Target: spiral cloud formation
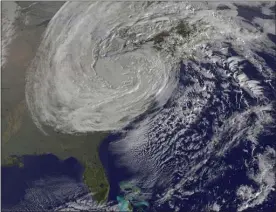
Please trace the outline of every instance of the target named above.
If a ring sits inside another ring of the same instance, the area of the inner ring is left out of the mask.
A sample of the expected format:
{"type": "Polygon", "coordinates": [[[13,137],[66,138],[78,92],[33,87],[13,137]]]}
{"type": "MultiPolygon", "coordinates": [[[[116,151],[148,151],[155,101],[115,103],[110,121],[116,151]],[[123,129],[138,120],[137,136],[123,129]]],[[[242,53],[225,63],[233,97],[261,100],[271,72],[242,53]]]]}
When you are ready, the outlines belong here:
{"type": "Polygon", "coordinates": [[[47,29],[40,47],[27,76],[26,97],[30,111],[38,127],[42,129],[43,124],[54,127],[56,130],[68,133],[111,130],[120,129],[136,117],[147,110],[153,102],[159,105],[163,105],[176,85],[176,73],[177,67],[170,57],[155,50],[148,44],[140,44],[150,37],[158,29],[152,28],[159,19],[151,20],[153,16],[145,13],[139,15],[139,6],[132,3],[92,2],[67,2],[59,11],[51,21],[47,29]]]}
{"type": "Polygon", "coordinates": [[[192,2],[68,2],[59,11],[51,21],[46,32],[38,53],[28,72],[26,94],[28,106],[38,127],[46,125],[67,133],[122,129],[127,124],[132,125],[118,140],[112,142],[111,147],[119,163],[135,173],[135,183],[152,195],[153,207],[156,212],[168,207],[172,211],[216,211],[241,211],[261,205],[271,197],[275,197],[275,142],[276,122],[275,111],[276,105],[275,43],[274,12],[272,3],[251,2],[249,6],[242,3],[192,2]],[[240,173],[241,169],[254,184],[254,188],[237,180],[228,178],[227,173],[240,173]],[[158,107],[135,122],[130,122],[153,105],[158,107]],[[244,150],[240,157],[236,154],[235,149],[244,150]],[[251,18],[248,8],[254,8],[251,18]],[[234,196],[239,203],[230,201],[234,196]],[[244,17],[239,12],[245,10],[244,17]],[[227,161],[228,157],[236,160],[227,161]],[[211,200],[205,205],[205,200],[211,200]]]}

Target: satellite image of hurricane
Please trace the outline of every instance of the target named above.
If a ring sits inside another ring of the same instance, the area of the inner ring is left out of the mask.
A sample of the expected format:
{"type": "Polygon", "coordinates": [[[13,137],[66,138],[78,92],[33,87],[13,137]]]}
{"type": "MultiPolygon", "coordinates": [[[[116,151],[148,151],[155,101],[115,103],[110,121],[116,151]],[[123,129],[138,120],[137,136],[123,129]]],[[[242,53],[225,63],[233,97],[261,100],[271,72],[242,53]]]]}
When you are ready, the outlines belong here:
{"type": "Polygon", "coordinates": [[[148,212],[276,212],[276,4],[272,1],[214,1],[115,1],[21,2],[1,1],[1,142],[2,146],[1,171],[1,211],[89,211],[148,212]]]}

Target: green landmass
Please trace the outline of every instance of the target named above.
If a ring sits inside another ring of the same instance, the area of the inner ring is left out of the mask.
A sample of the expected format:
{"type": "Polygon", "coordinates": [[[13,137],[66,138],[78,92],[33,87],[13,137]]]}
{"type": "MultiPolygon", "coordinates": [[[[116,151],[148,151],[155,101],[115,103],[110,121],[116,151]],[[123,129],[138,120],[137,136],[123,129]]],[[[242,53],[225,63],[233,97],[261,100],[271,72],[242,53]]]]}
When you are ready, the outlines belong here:
{"type": "MultiPolygon", "coordinates": [[[[70,157],[76,158],[85,168],[83,175],[84,182],[85,182],[89,189],[93,194],[93,198],[99,202],[103,202],[107,200],[109,190],[109,186],[105,171],[98,156],[98,147],[102,140],[107,136],[108,132],[99,132],[87,134],[73,135],[69,135],[56,132],[47,129],[48,135],[44,135],[35,125],[29,115],[26,110],[26,112],[22,114],[22,125],[18,131],[10,136],[10,139],[6,142],[2,143],[2,166],[8,166],[17,165],[22,168],[24,165],[20,159],[21,156],[28,155],[37,155],[48,154],[50,153],[56,155],[59,159],[64,160],[70,157]]],[[[2,135],[7,129],[8,123],[2,119],[2,135]]]]}
{"type": "Polygon", "coordinates": [[[85,170],[83,176],[85,184],[90,188],[91,192],[96,192],[93,196],[96,201],[101,202],[106,201],[108,196],[109,190],[109,185],[105,176],[104,170],[100,168],[96,165],[95,166],[88,163],[88,160],[85,165],[85,170]]]}
{"type": "Polygon", "coordinates": [[[5,164],[5,166],[18,166],[19,168],[23,168],[24,166],[24,164],[21,157],[16,156],[12,155],[14,156],[10,156],[3,159],[5,161],[1,162],[5,164]]]}

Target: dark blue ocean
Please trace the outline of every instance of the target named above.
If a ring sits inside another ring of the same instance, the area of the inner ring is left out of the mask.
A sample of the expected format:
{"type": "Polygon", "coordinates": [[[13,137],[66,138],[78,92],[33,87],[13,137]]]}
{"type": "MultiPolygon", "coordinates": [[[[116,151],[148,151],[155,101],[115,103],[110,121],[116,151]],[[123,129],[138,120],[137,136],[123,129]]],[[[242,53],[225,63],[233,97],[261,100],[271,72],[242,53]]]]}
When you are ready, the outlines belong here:
{"type": "MultiPolygon", "coordinates": [[[[240,185],[246,185],[257,189],[258,187],[255,182],[248,177],[247,173],[247,169],[245,161],[250,163],[252,161],[252,157],[251,153],[254,147],[255,156],[258,153],[263,153],[265,149],[269,146],[276,150],[276,136],[275,135],[264,135],[259,137],[259,145],[253,147],[250,141],[243,142],[234,148],[226,155],[220,159],[222,161],[217,161],[217,158],[214,158],[215,161],[210,160],[206,165],[212,167],[212,163],[227,164],[230,168],[218,178],[204,187],[204,190],[209,191],[194,194],[178,203],[179,200],[173,200],[176,204],[181,206],[181,211],[189,212],[196,211],[194,212],[205,211],[204,207],[210,203],[215,201],[221,203],[221,211],[236,212],[237,208],[241,201],[237,199],[236,192],[240,185]],[[249,152],[243,152],[244,148],[249,152]]],[[[116,196],[120,194],[119,182],[123,181],[127,181],[134,177],[135,178],[134,174],[129,172],[128,169],[117,164],[118,156],[112,153],[109,148],[109,144],[119,139],[124,136],[123,133],[112,133],[102,143],[99,149],[100,158],[108,176],[110,187],[109,201],[110,200],[116,201],[116,196]]],[[[253,208],[249,208],[243,211],[246,212],[276,212],[276,190],[273,190],[268,196],[266,201],[262,204],[258,205],[253,208]]],[[[151,205],[151,211],[165,211],[163,212],[171,211],[169,205],[165,204],[157,206],[154,206],[155,198],[156,195],[161,192],[157,187],[153,194],[153,198],[148,200],[151,205]]],[[[276,47],[274,56],[263,52],[257,52],[257,54],[265,60],[268,66],[276,70],[276,47]]],[[[248,63],[243,71],[250,77],[258,79],[260,76],[256,75],[257,71],[255,67],[252,64],[248,63]]],[[[142,115],[122,131],[132,130],[135,124],[143,119],[144,115],[142,115]]],[[[231,56],[239,56],[231,47],[229,49],[231,56]]],[[[180,71],[180,75],[183,74],[186,67],[183,63],[180,71]]],[[[269,34],[269,38],[274,42],[276,41],[275,35],[269,34]]],[[[276,93],[272,92],[269,96],[269,98],[276,99],[276,93]]],[[[163,107],[169,107],[174,103],[169,100],[167,104],[163,107]]],[[[198,64],[202,66],[206,66],[211,68],[212,64],[198,64]]],[[[208,119],[212,119],[206,114],[208,119]]],[[[154,105],[152,108],[149,112],[154,109],[154,105]]],[[[233,102],[235,98],[233,94],[233,102]]],[[[180,83],[182,83],[180,76],[180,83]]],[[[237,108],[233,108],[235,111],[237,108]]]]}
{"type": "MultiPolygon", "coordinates": [[[[12,166],[8,167],[1,167],[1,171],[2,175],[1,180],[2,194],[1,198],[2,204],[2,209],[10,209],[18,205],[18,210],[21,206],[22,210],[25,209],[31,208],[35,209],[36,207],[32,205],[37,201],[41,201],[44,209],[52,209],[70,200],[71,199],[84,194],[88,191],[82,181],[82,178],[84,169],[76,159],[72,157],[65,160],[59,160],[54,154],[47,154],[43,155],[39,155],[35,156],[31,155],[22,156],[21,160],[25,167],[12,166]],[[34,188],[33,193],[37,193],[37,200],[26,199],[25,196],[30,188],[34,188]],[[65,186],[68,193],[63,196],[59,189],[65,189],[65,186]],[[76,191],[73,196],[69,194],[72,189],[76,191]],[[60,195],[55,195],[60,192],[60,195]],[[21,202],[26,202],[22,205],[21,202]],[[41,194],[46,194],[44,195],[38,196],[41,194]],[[52,197],[56,196],[56,198],[50,198],[52,197]],[[37,180],[38,183],[34,184],[37,180]]],[[[41,207],[36,209],[42,209],[41,207]]]]}

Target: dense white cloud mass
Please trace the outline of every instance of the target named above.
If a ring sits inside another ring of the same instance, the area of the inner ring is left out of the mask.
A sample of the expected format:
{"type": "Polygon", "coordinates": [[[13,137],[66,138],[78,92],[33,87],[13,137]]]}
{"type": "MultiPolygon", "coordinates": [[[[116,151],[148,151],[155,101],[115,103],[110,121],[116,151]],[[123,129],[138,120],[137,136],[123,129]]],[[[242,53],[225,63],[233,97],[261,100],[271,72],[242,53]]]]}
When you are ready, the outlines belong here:
{"type": "Polygon", "coordinates": [[[134,42],[145,39],[158,30],[155,26],[156,21],[145,12],[140,14],[138,5],[131,3],[117,3],[105,2],[97,3],[85,2],[81,3],[71,2],[64,5],[51,21],[48,27],[38,53],[28,73],[26,93],[29,107],[36,122],[40,127],[41,123],[52,126],[56,129],[67,133],[110,130],[120,129],[136,117],[147,110],[153,101],[157,101],[159,105],[163,105],[176,85],[177,66],[169,55],[158,53],[148,45],[136,47],[134,42]],[[144,22],[148,19],[148,28],[144,30],[144,22]]]}

